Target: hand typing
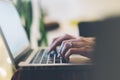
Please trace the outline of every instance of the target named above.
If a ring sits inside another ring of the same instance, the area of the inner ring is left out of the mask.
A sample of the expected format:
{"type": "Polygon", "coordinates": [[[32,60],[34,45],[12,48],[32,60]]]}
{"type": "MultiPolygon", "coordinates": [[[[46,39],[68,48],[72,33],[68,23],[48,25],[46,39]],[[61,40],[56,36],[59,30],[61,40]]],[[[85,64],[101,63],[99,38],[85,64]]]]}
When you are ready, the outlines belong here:
{"type": "Polygon", "coordinates": [[[69,60],[69,56],[73,54],[79,54],[86,57],[91,58],[92,56],[92,52],[94,51],[95,39],[94,37],[75,37],[71,35],[65,34],[65,35],[57,37],[58,38],[53,39],[53,40],[50,46],[49,51],[49,52],[55,49],[56,49],[57,46],[60,46],[59,52],[61,56],[65,58],[67,60],[69,60]]]}

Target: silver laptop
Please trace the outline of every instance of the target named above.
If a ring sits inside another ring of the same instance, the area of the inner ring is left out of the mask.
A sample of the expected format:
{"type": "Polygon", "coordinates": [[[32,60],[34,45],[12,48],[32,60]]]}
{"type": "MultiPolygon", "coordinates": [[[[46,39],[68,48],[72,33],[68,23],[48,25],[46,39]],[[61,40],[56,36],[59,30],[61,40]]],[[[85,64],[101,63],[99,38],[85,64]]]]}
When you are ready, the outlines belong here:
{"type": "Polygon", "coordinates": [[[39,49],[33,50],[31,49],[29,40],[28,39],[25,31],[24,28],[21,23],[20,18],[15,8],[12,4],[8,3],[2,4],[1,3],[0,1],[0,18],[1,16],[0,23],[0,33],[1,33],[7,48],[11,59],[16,68],[21,67],[26,68],[33,67],[37,68],[36,67],[54,66],[58,67],[65,66],[87,66],[92,64],[74,64],[67,62],[61,57],[57,57],[58,53],[56,49],[56,51],[52,50],[54,51],[51,51],[48,55],[47,48],[44,48],[40,47],[39,49]]]}

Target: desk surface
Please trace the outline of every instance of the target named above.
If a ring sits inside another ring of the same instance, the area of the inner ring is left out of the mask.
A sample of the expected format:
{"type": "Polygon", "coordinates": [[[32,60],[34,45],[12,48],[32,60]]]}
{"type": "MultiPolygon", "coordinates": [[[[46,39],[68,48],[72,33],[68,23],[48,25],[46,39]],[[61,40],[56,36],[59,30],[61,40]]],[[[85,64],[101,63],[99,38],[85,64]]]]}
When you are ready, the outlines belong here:
{"type": "Polygon", "coordinates": [[[13,74],[12,64],[8,55],[8,53],[4,43],[3,42],[2,37],[1,39],[1,34],[0,36],[0,80],[10,80],[13,74]]]}

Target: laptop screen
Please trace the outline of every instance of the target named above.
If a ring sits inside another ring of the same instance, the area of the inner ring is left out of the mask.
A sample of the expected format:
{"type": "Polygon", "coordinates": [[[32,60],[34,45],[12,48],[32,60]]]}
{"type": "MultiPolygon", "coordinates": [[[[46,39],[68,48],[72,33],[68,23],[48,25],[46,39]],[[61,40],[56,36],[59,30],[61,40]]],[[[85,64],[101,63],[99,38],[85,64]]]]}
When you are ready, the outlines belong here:
{"type": "Polygon", "coordinates": [[[19,51],[21,51],[25,49],[25,46],[26,48],[29,44],[29,40],[28,42],[27,36],[20,20],[20,18],[15,8],[12,3],[8,2],[0,1],[0,26],[1,28],[6,41],[11,53],[12,53],[12,54],[14,58],[18,55],[19,55],[19,51]]]}

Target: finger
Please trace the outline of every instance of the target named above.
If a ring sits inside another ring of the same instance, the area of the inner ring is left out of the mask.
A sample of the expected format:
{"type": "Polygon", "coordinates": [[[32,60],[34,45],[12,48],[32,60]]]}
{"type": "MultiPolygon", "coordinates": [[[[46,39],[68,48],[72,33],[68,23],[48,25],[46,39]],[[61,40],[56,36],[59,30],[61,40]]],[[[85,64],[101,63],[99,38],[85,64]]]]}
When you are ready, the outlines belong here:
{"type": "Polygon", "coordinates": [[[57,46],[60,45],[60,41],[62,40],[62,37],[57,38],[52,44],[51,44],[49,49],[48,52],[52,51],[52,50],[56,49],[57,46]]]}
{"type": "Polygon", "coordinates": [[[86,41],[95,41],[96,38],[94,37],[84,37],[82,38],[86,41]]]}
{"type": "Polygon", "coordinates": [[[60,37],[55,40],[51,45],[51,47],[50,47],[48,52],[49,52],[54,49],[59,45],[61,44],[63,40],[73,39],[76,38],[70,35],[66,34],[66,35],[60,37]]]}
{"type": "Polygon", "coordinates": [[[95,39],[97,38],[91,37],[80,37],[81,40],[79,41],[87,44],[85,45],[94,46],[95,46],[95,39]]]}
{"type": "Polygon", "coordinates": [[[69,48],[71,48],[71,46],[68,41],[66,41],[62,42],[62,45],[60,46],[60,50],[59,52],[63,57],[64,55],[69,48]]]}
{"type": "Polygon", "coordinates": [[[85,41],[81,39],[82,40],[76,39],[73,39],[69,40],[65,40],[63,41],[61,46],[60,47],[60,51],[59,51],[63,57],[65,55],[66,51],[68,51],[69,48],[77,48],[86,47],[86,52],[91,52],[90,51],[91,50],[92,52],[93,47],[94,46],[88,43],[90,42],[85,42],[85,41]],[[89,51],[88,51],[88,50],[89,50],[89,51]]]}
{"type": "Polygon", "coordinates": [[[54,38],[51,44],[55,42],[59,37],[55,37],[57,38],[54,38]]]}
{"type": "Polygon", "coordinates": [[[79,48],[83,47],[94,48],[94,44],[89,43],[85,42],[72,42],[72,48],[79,48]]]}
{"type": "Polygon", "coordinates": [[[88,44],[87,46],[85,42],[79,42],[79,41],[75,39],[73,40],[69,40],[63,41],[61,47],[60,45],[60,49],[59,53],[63,56],[65,55],[66,51],[68,51],[69,48],[76,48],[85,47],[89,47],[88,44]]]}
{"type": "Polygon", "coordinates": [[[64,57],[68,60],[69,60],[69,56],[72,54],[79,54],[87,57],[91,57],[91,53],[88,53],[88,50],[90,50],[85,47],[81,47],[83,48],[71,48],[66,52],[64,57]]]}
{"type": "Polygon", "coordinates": [[[95,43],[95,39],[97,38],[91,37],[83,37],[83,41],[90,44],[90,45],[94,45],[95,43]]]}
{"type": "Polygon", "coordinates": [[[72,47],[72,42],[78,42],[80,40],[76,39],[69,39],[71,40],[66,40],[62,41],[62,43],[59,49],[59,53],[62,55],[64,55],[68,49],[72,47]]]}
{"type": "Polygon", "coordinates": [[[84,42],[72,42],[72,48],[76,48],[85,47],[86,45],[86,43],[84,42]]]}

